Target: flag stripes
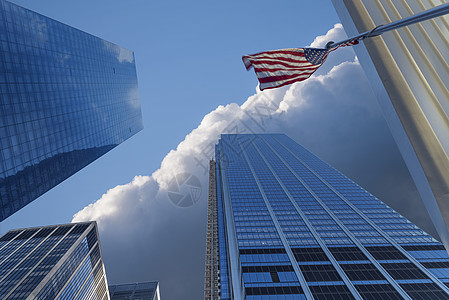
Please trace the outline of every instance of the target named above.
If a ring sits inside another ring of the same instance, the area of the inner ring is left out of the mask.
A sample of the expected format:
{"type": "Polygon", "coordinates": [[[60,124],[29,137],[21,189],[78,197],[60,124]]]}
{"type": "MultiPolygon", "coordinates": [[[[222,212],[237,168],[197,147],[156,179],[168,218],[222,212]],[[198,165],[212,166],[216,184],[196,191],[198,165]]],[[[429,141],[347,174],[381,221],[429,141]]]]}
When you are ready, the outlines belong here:
{"type": "Polygon", "coordinates": [[[268,51],[250,55],[246,55],[242,57],[243,63],[248,71],[253,67],[260,84],[260,90],[275,88],[290,84],[295,82],[304,80],[310,77],[325,61],[329,53],[341,47],[353,45],[359,42],[355,40],[341,45],[335,48],[329,49],[299,48],[292,48],[268,51]]]}
{"type": "Polygon", "coordinates": [[[251,55],[243,56],[242,59],[248,71],[253,66],[260,83],[260,88],[261,90],[279,87],[285,85],[298,81],[304,80],[311,76],[322,63],[315,65],[309,62],[306,57],[302,48],[293,48],[289,49],[286,49],[263,52],[251,55]]]}

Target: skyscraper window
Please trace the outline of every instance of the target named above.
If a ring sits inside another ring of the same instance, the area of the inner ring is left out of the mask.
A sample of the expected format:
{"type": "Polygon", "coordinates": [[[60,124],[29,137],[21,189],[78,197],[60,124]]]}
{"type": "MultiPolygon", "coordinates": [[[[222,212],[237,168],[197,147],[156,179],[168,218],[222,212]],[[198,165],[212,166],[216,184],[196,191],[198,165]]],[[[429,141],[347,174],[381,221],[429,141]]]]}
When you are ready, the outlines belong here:
{"type": "Polygon", "coordinates": [[[107,289],[106,278],[98,236],[96,222],[81,223],[12,230],[8,232],[0,238],[0,298],[5,299],[109,299],[107,289]]]}
{"type": "Polygon", "coordinates": [[[109,285],[109,291],[111,300],[160,300],[159,283],[157,282],[141,282],[139,283],[124,284],[114,285],[109,285]]]}
{"type": "Polygon", "coordinates": [[[127,139],[143,128],[137,82],[134,52],[6,1],[0,0],[0,200],[0,221],[9,216],[127,139]]]}
{"type": "Polygon", "coordinates": [[[216,149],[216,161],[212,163],[210,176],[211,186],[209,200],[209,224],[218,224],[208,227],[206,274],[206,299],[272,299],[273,295],[278,295],[276,299],[449,299],[449,257],[442,244],[335,169],[283,134],[235,135],[222,135],[216,149]],[[217,243],[209,236],[218,236],[217,243]]]}

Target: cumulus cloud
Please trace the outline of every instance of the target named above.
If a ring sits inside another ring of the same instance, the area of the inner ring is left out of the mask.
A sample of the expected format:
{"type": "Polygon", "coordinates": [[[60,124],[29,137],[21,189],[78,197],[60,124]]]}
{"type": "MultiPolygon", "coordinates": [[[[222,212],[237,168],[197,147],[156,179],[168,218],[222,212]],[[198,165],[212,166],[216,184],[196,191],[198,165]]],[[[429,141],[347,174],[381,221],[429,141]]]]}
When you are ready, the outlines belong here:
{"type": "MultiPolygon", "coordinates": [[[[409,211],[401,211],[431,232],[434,228],[416,212],[424,209],[378,107],[374,96],[352,49],[348,47],[333,52],[319,71],[308,80],[275,90],[257,91],[240,106],[234,103],[218,107],[204,117],[200,125],[189,133],[175,150],[170,151],[163,160],[159,169],[150,176],[136,176],[132,182],[110,189],[99,200],[83,209],[74,216],[73,221],[97,220],[99,226],[103,252],[110,282],[123,282],[149,280],[160,280],[163,297],[169,299],[198,299],[202,297],[203,283],[208,179],[207,172],[209,159],[213,157],[214,147],[221,133],[254,133],[277,132],[285,133],[324,159],[383,200],[395,207],[402,201],[407,201],[409,211]],[[167,192],[173,189],[173,178],[180,173],[190,173],[198,178],[202,189],[202,196],[196,204],[186,208],[180,208],[173,204],[167,192]]],[[[346,38],[342,26],[338,24],[324,36],[317,37],[311,46],[319,47],[331,40],[346,38]]]]}

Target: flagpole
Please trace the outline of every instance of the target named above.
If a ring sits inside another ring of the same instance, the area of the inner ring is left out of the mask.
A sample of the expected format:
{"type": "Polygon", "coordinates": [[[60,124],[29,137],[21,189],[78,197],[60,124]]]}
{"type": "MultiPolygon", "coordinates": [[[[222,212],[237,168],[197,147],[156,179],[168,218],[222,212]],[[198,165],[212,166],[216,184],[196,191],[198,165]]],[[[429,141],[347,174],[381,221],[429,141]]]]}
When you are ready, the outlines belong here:
{"type": "Polygon", "coordinates": [[[370,31],[365,32],[356,36],[336,43],[330,42],[326,45],[326,49],[331,49],[336,48],[343,44],[351,42],[364,40],[364,39],[380,35],[386,32],[410,25],[430,19],[444,15],[449,13],[449,3],[447,4],[443,4],[428,10],[400,20],[384,25],[380,25],[376,27],[370,31]]]}

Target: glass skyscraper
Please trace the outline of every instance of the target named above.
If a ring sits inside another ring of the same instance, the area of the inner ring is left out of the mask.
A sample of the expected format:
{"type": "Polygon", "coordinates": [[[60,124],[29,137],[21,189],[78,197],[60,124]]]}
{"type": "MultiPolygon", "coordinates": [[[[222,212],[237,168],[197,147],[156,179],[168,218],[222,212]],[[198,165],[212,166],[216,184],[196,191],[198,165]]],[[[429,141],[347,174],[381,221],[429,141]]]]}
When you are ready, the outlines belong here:
{"type": "Polygon", "coordinates": [[[368,192],[283,134],[238,135],[222,135],[216,148],[216,162],[211,164],[208,230],[205,295],[206,299],[422,299],[449,299],[449,257],[442,244],[437,241],[368,192]]]}
{"type": "Polygon", "coordinates": [[[109,286],[110,299],[113,300],[160,300],[159,283],[157,282],[143,282],[139,283],[126,284],[114,285],[109,286]]]}
{"type": "Polygon", "coordinates": [[[106,279],[99,241],[96,223],[92,222],[12,230],[8,232],[0,238],[0,299],[7,299],[88,299],[104,300],[109,299],[106,279]]]}
{"type": "Polygon", "coordinates": [[[143,128],[138,90],[134,55],[131,51],[6,1],[0,0],[0,218],[0,222],[76,172],[138,132],[143,128]]]}

